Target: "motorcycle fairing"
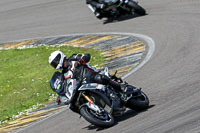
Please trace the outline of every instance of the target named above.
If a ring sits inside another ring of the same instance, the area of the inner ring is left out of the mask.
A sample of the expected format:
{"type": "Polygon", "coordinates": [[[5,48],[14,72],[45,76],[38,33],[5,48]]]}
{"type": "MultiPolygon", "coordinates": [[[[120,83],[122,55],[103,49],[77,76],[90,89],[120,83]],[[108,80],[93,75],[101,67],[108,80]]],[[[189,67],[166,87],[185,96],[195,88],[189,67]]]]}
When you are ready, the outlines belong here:
{"type": "Polygon", "coordinates": [[[57,92],[59,95],[64,95],[65,93],[64,86],[63,88],[64,84],[64,79],[63,74],[59,72],[55,72],[53,76],[50,81],[50,85],[53,91],[57,92]]]}
{"type": "Polygon", "coordinates": [[[65,95],[70,99],[72,98],[73,94],[77,87],[77,83],[76,79],[74,79],[68,78],[67,80],[66,91],[65,95]]]}

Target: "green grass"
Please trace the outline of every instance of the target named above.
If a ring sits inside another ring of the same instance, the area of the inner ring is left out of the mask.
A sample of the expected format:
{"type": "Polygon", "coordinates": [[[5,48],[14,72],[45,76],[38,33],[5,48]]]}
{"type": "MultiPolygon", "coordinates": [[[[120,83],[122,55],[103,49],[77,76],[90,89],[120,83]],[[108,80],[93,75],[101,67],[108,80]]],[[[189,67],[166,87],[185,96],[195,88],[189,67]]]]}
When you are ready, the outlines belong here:
{"type": "Polygon", "coordinates": [[[90,65],[96,65],[100,66],[104,59],[99,51],[93,49],[79,48],[69,47],[71,46],[51,47],[41,46],[36,48],[18,49],[0,50],[0,122],[12,119],[13,115],[17,115],[20,112],[33,106],[37,104],[44,104],[49,102],[50,95],[55,94],[50,88],[49,81],[51,77],[56,70],[48,64],[48,58],[51,52],[56,50],[60,50],[65,53],[68,57],[75,53],[90,53],[92,57],[90,61],[90,65]]]}

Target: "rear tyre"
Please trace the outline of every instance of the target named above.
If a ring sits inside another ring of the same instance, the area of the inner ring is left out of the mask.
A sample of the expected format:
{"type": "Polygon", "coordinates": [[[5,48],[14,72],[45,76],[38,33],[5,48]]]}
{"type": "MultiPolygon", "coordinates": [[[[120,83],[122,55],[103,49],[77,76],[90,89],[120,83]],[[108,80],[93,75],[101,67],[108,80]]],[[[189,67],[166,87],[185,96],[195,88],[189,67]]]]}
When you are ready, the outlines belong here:
{"type": "Polygon", "coordinates": [[[134,96],[127,101],[126,106],[131,109],[138,111],[141,111],[147,109],[149,106],[149,100],[147,96],[144,92],[140,91],[136,96],[134,96]]]}
{"type": "Polygon", "coordinates": [[[110,114],[105,111],[104,112],[100,114],[95,114],[97,113],[86,106],[83,106],[82,108],[81,106],[80,113],[83,117],[85,119],[89,122],[99,127],[103,127],[106,128],[110,127],[114,125],[114,119],[110,114]]]}

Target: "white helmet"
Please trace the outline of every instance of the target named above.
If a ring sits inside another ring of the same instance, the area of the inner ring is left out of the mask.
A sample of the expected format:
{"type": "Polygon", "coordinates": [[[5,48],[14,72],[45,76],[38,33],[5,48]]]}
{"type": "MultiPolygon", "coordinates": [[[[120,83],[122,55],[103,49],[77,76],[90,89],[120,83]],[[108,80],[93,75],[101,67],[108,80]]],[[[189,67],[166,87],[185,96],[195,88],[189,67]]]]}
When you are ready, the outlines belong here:
{"type": "Polygon", "coordinates": [[[54,51],[54,53],[53,51],[49,57],[49,64],[54,67],[54,68],[58,70],[62,68],[63,66],[64,59],[66,58],[65,54],[60,51],[54,51]]]}

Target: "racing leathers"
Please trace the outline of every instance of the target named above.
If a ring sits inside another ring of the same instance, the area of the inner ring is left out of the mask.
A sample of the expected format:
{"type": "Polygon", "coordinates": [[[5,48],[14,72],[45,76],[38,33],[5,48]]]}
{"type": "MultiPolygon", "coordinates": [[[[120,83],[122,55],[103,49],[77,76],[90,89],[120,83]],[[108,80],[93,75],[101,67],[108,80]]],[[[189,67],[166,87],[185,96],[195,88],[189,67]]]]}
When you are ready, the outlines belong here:
{"type": "Polygon", "coordinates": [[[86,83],[98,83],[106,85],[108,85],[108,84],[114,88],[119,89],[121,88],[119,83],[115,82],[112,80],[107,76],[103,74],[101,74],[101,72],[95,68],[89,65],[88,63],[90,59],[90,54],[80,55],[82,54],[75,54],[73,55],[67,59],[69,65],[66,67],[64,67],[62,72],[64,75],[65,79],[69,78],[74,79],[76,79],[77,82],[81,84],[83,82],[83,78],[86,83]]]}

